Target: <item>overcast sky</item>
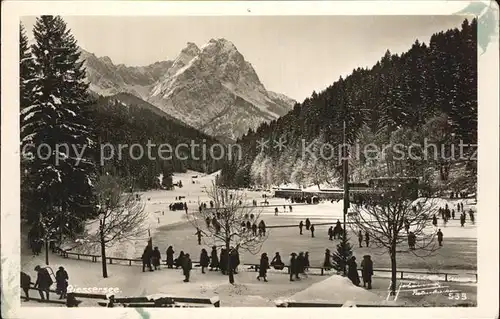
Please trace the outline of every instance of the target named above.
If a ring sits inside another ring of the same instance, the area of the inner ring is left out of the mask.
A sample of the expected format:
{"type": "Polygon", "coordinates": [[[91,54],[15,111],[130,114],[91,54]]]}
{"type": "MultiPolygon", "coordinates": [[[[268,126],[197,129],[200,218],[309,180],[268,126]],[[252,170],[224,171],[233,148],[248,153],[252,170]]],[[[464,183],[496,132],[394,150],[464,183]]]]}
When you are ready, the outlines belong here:
{"type": "MultiPolygon", "coordinates": [[[[389,49],[393,53],[406,51],[416,39],[428,43],[430,37],[433,33],[460,26],[464,16],[307,16],[245,17],[229,16],[207,17],[170,17],[66,16],[64,18],[81,47],[99,56],[109,56],[116,65],[121,63],[131,66],[147,65],[162,60],[173,60],[188,41],[201,46],[212,38],[225,38],[233,42],[240,52],[254,67],[261,81],[267,89],[285,94],[300,102],[311,94],[313,90],[320,91],[333,83],[341,76],[348,75],[354,68],[372,66],[389,49]]],[[[36,17],[23,17],[22,21],[28,31],[29,37],[36,17]]]]}

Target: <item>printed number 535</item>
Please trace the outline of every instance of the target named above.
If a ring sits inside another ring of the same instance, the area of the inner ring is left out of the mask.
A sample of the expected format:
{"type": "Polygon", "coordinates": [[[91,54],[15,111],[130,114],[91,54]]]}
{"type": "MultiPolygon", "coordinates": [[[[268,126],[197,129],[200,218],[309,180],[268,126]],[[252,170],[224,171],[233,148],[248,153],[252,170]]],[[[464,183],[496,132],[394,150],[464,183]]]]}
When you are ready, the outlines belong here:
{"type": "Polygon", "coordinates": [[[448,299],[451,300],[467,300],[467,296],[466,293],[449,293],[448,295],[448,299]]]}

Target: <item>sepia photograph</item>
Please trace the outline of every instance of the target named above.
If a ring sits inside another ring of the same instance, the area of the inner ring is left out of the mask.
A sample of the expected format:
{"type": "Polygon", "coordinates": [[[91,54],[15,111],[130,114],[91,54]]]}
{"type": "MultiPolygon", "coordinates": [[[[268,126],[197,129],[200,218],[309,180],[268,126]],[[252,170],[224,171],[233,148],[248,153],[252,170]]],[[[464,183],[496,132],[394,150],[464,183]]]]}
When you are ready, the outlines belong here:
{"type": "MultiPolygon", "coordinates": [[[[289,307],[478,308],[479,290],[490,279],[479,274],[479,245],[498,251],[498,193],[482,196],[495,174],[491,191],[498,190],[498,166],[498,141],[498,134],[492,137],[491,163],[480,168],[478,152],[478,109],[491,115],[498,131],[497,101],[480,103],[480,95],[498,95],[494,85],[482,93],[479,73],[489,72],[498,82],[498,59],[489,71],[478,66],[489,51],[498,52],[498,5],[493,0],[460,4],[454,14],[369,14],[350,15],[318,12],[314,15],[284,14],[252,13],[253,4],[243,3],[239,14],[121,14],[120,9],[108,14],[59,13],[48,8],[38,14],[20,14],[17,19],[18,78],[14,93],[18,102],[2,105],[2,144],[14,126],[19,134],[9,137],[18,153],[14,157],[2,146],[2,203],[16,199],[16,224],[7,223],[2,209],[2,273],[6,269],[5,238],[17,237],[19,268],[9,286],[2,275],[2,309],[6,301],[5,289],[16,290],[14,302],[22,308],[136,308],[143,319],[149,308],[289,307]],[[15,183],[8,187],[6,159],[13,162],[15,183]],[[478,238],[489,227],[490,246],[478,238]],[[9,107],[10,126],[3,109],[9,107]]],[[[498,262],[483,255],[483,263],[492,263],[498,275],[498,262]]]]}

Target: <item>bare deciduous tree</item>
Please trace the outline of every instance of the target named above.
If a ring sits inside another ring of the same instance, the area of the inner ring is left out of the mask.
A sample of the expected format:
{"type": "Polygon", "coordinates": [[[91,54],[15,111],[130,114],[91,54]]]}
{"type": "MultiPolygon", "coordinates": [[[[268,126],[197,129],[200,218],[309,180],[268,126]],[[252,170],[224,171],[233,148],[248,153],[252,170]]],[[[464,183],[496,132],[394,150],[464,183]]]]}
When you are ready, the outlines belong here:
{"type": "Polygon", "coordinates": [[[95,232],[87,235],[87,242],[91,244],[99,244],[101,248],[101,255],[103,267],[103,277],[107,278],[106,257],[105,248],[121,242],[132,240],[144,236],[146,232],[145,223],[148,216],[144,209],[145,205],[137,198],[135,193],[131,192],[125,192],[120,179],[111,175],[101,175],[95,187],[98,202],[99,218],[99,226],[95,232]]]}
{"type": "MultiPolygon", "coordinates": [[[[269,233],[267,230],[263,233],[259,231],[256,233],[247,227],[247,222],[257,225],[261,222],[260,215],[261,211],[253,206],[247,206],[245,198],[242,192],[234,191],[218,186],[214,182],[212,186],[206,189],[209,199],[213,202],[214,207],[199,210],[192,214],[188,215],[188,219],[193,226],[203,234],[204,242],[209,245],[224,248],[229,253],[232,247],[237,251],[246,251],[254,255],[260,252],[262,245],[268,237],[269,233]]],[[[229,283],[234,284],[234,276],[230,262],[230,257],[228,261],[229,283]]]]}
{"type": "Polygon", "coordinates": [[[395,186],[389,189],[384,189],[369,203],[353,205],[353,209],[356,213],[352,219],[351,227],[354,232],[361,231],[365,234],[369,233],[370,241],[375,247],[385,248],[391,259],[391,293],[395,294],[396,288],[397,268],[396,257],[397,253],[406,250],[420,257],[428,256],[438,249],[435,239],[436,231],[431,220],[435,207],[432,199],[421,198],[416,200],[413,194],[417,190],[413,187],[405,184],[395,186]],[[412,246],[402,244],[410,241],[414,242],[412,246]]]}

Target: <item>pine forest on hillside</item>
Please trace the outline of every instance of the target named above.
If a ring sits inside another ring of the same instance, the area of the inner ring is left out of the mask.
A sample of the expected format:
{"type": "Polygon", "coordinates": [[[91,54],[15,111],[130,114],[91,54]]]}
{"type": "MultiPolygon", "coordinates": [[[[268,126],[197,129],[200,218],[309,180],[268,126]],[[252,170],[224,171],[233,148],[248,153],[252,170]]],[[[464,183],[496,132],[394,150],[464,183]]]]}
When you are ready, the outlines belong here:
{"type": "MultiPolygon", "coordinates": [[[[201,146],[194,149],[193,159],[188,148],[179,148],[179,156],[167,153],[163,155],[166,159],[162,160],[158,154],[158,147],[151,147],[152,157],[144,156],[138,160],[131,158],[129,149],[123,150],[126,155],[119,158],[115,156],[109,160],[103,159],[104,169],[110,171],[133,181],[135,188],[146,190],[161,187],[157,176],[170,176],[176,172],[184,172],[188,169],[203,172],[215,172],[220,164],[208,157],[204,161],[200,148],[203,144],[208,148],[217,141],[213,138],[200,132],[195,129],[166,118],[151,111],[131,104],[126,107],[120,101],[105,97],[99,97],[90,108],[90,115],[94,129],[102,145],[109,143],[115,146],[114,150],[118,149],[118,145],[126,145],[139,144],[145,147],[148,143],[156,145],[167,144],[173,147],[183,144],[190,145],[192,140],[201,146]]],[[[134,157],[140,157],[139,151],[134,149],[134,157]]],[[[111,157],[106,148],[103,155],[111,157]]]]}
{"type": "Polygon", "coordinates": [[[373,143],[381,148],[388,143],[404,145],[405,157],[395,160],[393,151],[389,150],[376,159],[359,156],[350,159],[351,181],[362,181],[372,177],[389,176],[415,176],[422,177],[429,181],[438,189],[475,192],[476,172],[476,162],[468,159],[474,155],[474,147],[463,147],[466,154],[463,158],[451,158],[452,144],[457,148],[460,143],[475,146],[477,139],[477,85],[476,38],[477,20],[464,20],[461,30],[454,29],[434,34],[428,44],[416,41],[408,51],[400,55],[387,53],[370,69],[357,68],[346,78],[341,78],[329,87],[296,105],[290,113],[270,123],[264,123],[255,131],[251,130],[238,141],[243,146],[243,160],[226,163],[219,182],[228,186],[271,185],[293,182],[299,185],[337,184],[341,175],[339,156],[342,142],[343,122],[345,118],[347,143],[362,150],[363,146],[373,143]],[[410,159],[410,155],[423,155],[421,149],[407,150],[412,142],[423,146],[425,141],[437,145],[439,154],[443,145],[443,156],[430,156],[425,160],[410,159]],[[280,151],[272,146],[261,152],[259,146],[260,140],[277,141],[281,138],[286,142],[286,148],[280,151]],[[323,148],[323,159],[319,155],[321,144],[334,145],[336,149],[323,148]],[[303,152],[304,144],[309,151],[303,152]]]}

